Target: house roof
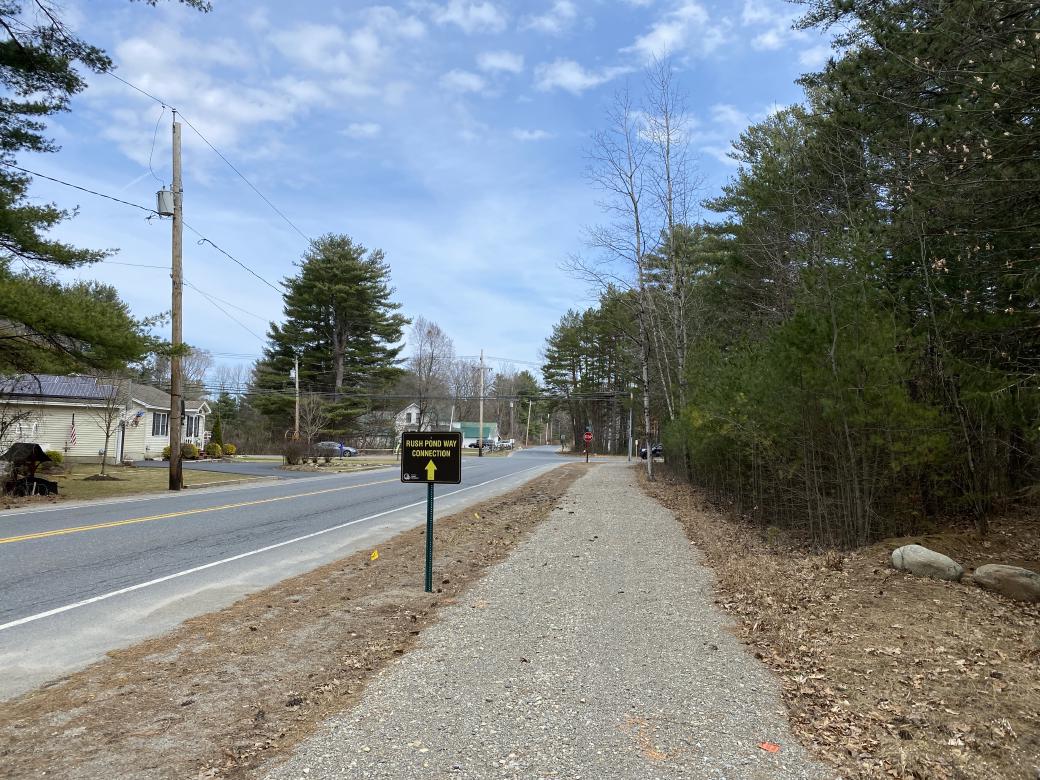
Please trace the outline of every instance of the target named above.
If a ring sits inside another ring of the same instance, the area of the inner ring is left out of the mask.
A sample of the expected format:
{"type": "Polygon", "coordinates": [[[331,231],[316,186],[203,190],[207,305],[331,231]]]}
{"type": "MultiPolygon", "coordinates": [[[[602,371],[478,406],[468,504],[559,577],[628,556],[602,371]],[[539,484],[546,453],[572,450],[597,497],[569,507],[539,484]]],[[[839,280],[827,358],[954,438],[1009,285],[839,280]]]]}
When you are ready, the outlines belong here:
{"type": "MultiPolygon", "coordinates": [[[[131,399],[146,407],[166,410],[170,410],[170,395],[164,391],[147,385],[134,383],[130,389],[131,399]]],[[[208,406],[204,400],[185,398],[185,410],[194,412],[201,410],[203,405],[208,406]]]]}
{"type": "Polygon", "coordinates": [[[0,380],[0,395],[12,397],[42,398],[101,401],[112,397],[115,389],[112,385],[98,384],[97,378],[88,376],[60,376],[39,374],[41,375],[23,375],[0,380]]]}
{"type": "MultiPolygon", "coordinates": [[[[109,400],[117,391],[114,385],[100,383],[96,377],[77,375],[64,376],[39,374],[35,375],[24,375],[0,379],[0,395],[13,399],[62,400],[73,402],[90,401],[96,402],[109,400]]],[[[170,406],[170,397],[168,393],[150,386],[130,382],[129,393],[132,399],[147,407],[168,410],[170,406]]],[[[185,409],[197,413],[207,403],[199,399],[185,399],[185,409]]]]}

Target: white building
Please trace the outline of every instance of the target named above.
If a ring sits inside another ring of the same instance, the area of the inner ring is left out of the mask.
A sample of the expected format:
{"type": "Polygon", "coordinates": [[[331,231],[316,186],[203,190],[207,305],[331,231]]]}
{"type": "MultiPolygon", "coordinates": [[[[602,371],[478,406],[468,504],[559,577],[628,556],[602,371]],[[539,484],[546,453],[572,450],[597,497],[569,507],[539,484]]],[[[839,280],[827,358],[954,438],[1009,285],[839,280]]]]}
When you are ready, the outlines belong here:
{"type": "MultiPolygon", "coordinates": [[[[18,441],[38,444],[45,450],[57,450],[72,460],[98,462],[104,452],[106,427],[110,431],[108,457],[110,464],[127,460],[160,459],[169,443],[170,399],[168,394],[155,388],[127,381],[119,387],[100,382],[95,377],[77,376],[28,375],[0,381],[0,451],[18,441]]],[[[182,422],[182,440],[202,448],[205,441],[205,417],[212,412],[207,403],[200,400],[185,400],[185,418],[182,422]]]]}

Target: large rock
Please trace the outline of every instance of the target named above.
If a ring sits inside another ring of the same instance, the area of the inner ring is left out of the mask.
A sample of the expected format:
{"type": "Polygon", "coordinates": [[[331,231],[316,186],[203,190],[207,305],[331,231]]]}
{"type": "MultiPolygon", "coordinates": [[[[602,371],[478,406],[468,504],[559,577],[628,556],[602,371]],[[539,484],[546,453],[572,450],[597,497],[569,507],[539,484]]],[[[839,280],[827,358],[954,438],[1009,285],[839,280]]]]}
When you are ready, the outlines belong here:
{"type": "Polygon", "coordinates": [[[976,569],[973,575],[974,582],[985,589],[994,591],[1017,600],[1034,603],[1040,602],[1040,574],[1024,568],[1014,566],[993,564],[982,566],[976,569]]]}
{"type": "Polygon", "coordinates": [[[963,567],[947,556],[916,544],[902,546],[893,551],[891,558],[893,566],[897,569],[908,572],[914,575],[953,581],[959,581],[963,574],[963,567]]]}

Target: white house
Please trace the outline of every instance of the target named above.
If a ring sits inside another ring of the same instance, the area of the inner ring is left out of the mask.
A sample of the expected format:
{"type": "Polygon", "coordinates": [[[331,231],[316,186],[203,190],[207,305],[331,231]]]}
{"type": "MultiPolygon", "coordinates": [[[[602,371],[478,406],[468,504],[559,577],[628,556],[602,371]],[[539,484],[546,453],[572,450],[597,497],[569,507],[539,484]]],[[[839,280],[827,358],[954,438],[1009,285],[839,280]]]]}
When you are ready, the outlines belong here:
{"type": "MultiPolygon", "coordinates": [[[[155,388],[127,381],[121,388],[84,376],[26,375],[0,381],[0,449],[17,441],[37,443],[45,450],[57,450],[73,461],[97,462],[104,452],[106,426],[110,430],[108,460],[113,463],[129,459],[161,458],[163,450],[169,443],[169,395],[155,388]]],[[[206,401],[186,400],[182,439],[202,447],[205,439],[205,418],[211,411],[206,401]]]]}
{"type": "MultiPolygon", "coordinates": [[[[127,398],[122,455],[124,460],[162,459],[164,447],[169,446],[170,406],[170,395],[163,391],[143,384],[132,384],[124,390],[127,398]]],[[[206,417],[212,413],[207,401],[196,399],[185,399],[185,416],[181,424],[181,442],[195,444],[200,450],[205,446],[206,432],[206,417]]]]}

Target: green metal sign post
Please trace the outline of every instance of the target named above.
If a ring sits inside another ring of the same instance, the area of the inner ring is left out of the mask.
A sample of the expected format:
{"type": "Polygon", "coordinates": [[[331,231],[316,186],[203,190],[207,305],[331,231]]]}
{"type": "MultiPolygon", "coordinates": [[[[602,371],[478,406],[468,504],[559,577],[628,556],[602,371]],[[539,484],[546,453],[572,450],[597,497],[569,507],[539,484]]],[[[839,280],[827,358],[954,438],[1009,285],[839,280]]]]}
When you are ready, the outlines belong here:
{"type": "Polygon", "coordinates": [[[434,482],[428,483],[427,509],[427,514],[425,548],[425,592],[432,592],[432,570],[433,548],[433,528],[434,506],[434,482]]]}
{"type": "Polygon", "coordinates": [[[425,592],[432,592],[434,493],[434,484],[460,484],[461,478],[462,433],[458,432],[403,432],[401,443],[401,481],[408,483],[427,483],[427,513],[425,551],[425,592]]]}

